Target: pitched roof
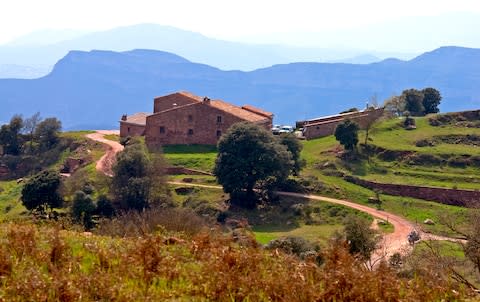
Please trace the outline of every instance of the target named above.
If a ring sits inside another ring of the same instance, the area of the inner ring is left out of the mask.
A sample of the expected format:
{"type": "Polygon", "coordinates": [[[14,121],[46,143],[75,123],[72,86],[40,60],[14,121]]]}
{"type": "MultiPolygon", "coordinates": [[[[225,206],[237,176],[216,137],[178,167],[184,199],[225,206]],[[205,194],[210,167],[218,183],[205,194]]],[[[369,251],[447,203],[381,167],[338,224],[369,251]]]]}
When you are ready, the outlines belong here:
{"type": "Polygon", "coordinates": [[[120,122],[139,125],[146,125],[146,117],[150,115],[149,113],[141,112],[140,113],[136,113],[132,115],[129,116],[128,115],[126,120],[121,120],[120,122]]]}
{"type": "Polygon", "coordinates": [[[155,98],[155,100],[163,98],[169,98],[167,99],[173,103],[180,98],[184,98],[186,97],[192,100],[193,102],[189,104],[178,106],[173,107],[165,110],[154,113],[155,115],[174,110],[178,110],[185,107],[190,106],[200,103],[208,105],[233,115],[244,120],[251,122],[260,122],[273,117],[273,114],[249,105],[245,105],[241,107],[228,103],[222,100],[211,100],[207,98],[208,97],[200,97],[185,91],[181,91],[168,95],[155,98]],[[204,101],[205,98],[209,101],[204,101]]]}
{"type": "Polygon", "coordinates": [[[264,120],[268,118],[262,114],[256,113],[234,105],[223,101],[221,100],[213,100],[208,104],[211,106],[228,113],[250,122],[258,122],[264,120]]]}
{"type": "Polygon", "coordinates": [[[260,115],[264,116],[268,118],[272,118],[273,117],[273,113],[269,112],[263,110],[250,105],[245,105],[241,107],[243,109],[260,115]]]}
{"type": "Polygon", "coordinates": [[[163,99],[167,99],[174,103],[179,99],[183,99],[188,98],[195,102],[201,102],[203,101],[203,97],[200,97],[190,93],[186,91],[179,91],[181,92],[177,92],[170,94],[162,96],[155,97],[154,100],[163,99]]]}

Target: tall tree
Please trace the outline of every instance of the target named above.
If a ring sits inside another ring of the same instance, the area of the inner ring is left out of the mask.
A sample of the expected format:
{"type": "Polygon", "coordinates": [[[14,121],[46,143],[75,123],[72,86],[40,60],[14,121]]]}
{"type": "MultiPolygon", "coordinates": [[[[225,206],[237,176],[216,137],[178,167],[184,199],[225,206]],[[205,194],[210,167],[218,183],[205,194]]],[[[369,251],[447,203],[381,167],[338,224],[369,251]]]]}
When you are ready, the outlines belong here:
{"type": "Polygon", "coordinates": [[[293,166],[292,156],[285,146],[279,143],[270,132],[256,125],[249,123],[239,123],[232,126],[220,139],[218,143],[218,153],[215,166],[214,171],[219,183],[222,184],[225,192],[230,194],[232,203],[245,208],[254,208],[258,200],[255,195],[254,188],[267,180],[281,181],[287,178],[293,166]]]}
{"type": "Polygon", "coordinates": [[[439,112],[439,108],[438,107],[440,103],[442,98],[439,91],[437,89],[429,87],[422,90],[423,95],[423,99],[422,103],[425,110],[424,111],[425,114],[433,113],[437,113],[439,112]]]}
{"type": "Polygon", "coordinates": [[[5,153],[13,155],[18,155],[21,153],[22,145],[20,133],[23,126],[23,120],[21,115],[14,115],[11,119],[9,124],[2,125],[0,129],[0,145],[2,145],[5,153]]]}
{"type": "Polygon", "coordinates": [[[116,199],[124,209],[134,209],[141,210],[149,206],[149,199],[152,186],[152,182],[149,173],[150,161],[146,153],[146,151],[141,144],[134,144],[126,147],[122,152],[118,153],[116,162],[112,169],[113,169],[114,175],[112,181],[112,188],[116,199]]]}
{"type": "Polygon", "coordinates": [[[335,130],[335,136],[337,140],[344,146],[346,150],[352,151],[355,150],[359,140],[358,137],[358,130],[359,128],[357,124],[349,120],[347,120],[337,126],[335,130]]]}
{"type": "Polygon", "coordinates": [[[36,128],[34,135],[36,139],[39,143],[40,147],[45,150],[50,148],[57,144],[59,140],[59,133],[62,127],[61,122],[56,118],[47,118],[39,123],[36,128]]]}
{"type": "Polygon", "coordinates": [[[404,99],[405,103],[405,108],[411,115],[415,116],[419,116],[424,115],[425,109],[423,105],[423,94],[421,91],[414,89],[407,89],[409,90],[404,90],[401,97],[404,99]]]}
{"type": "Polygon", "coordinates": [[[45,213],[47,209],[51,209],[61,207],[63,201],[58,191],[60,184],[60,176],[57,172],[51,171],[43,171],[31,178],[26,182],[22,190],[21,195],[22,204],[30,211],[36,210],[42,213],[45,213]]]}

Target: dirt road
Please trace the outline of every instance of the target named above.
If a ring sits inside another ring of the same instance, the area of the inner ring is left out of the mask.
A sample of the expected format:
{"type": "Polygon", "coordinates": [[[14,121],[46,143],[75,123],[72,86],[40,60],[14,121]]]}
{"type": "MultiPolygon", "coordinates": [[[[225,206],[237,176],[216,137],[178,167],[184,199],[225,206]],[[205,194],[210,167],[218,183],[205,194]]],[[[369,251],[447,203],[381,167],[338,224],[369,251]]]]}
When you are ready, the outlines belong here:
{"type": "MultiPolygon", "coordinates": [[[[280,195],[328,202],[345,206],[367,213],[374,217],[391,223],[394,227],[394,231],[383,236],[380,246],[372,257],[372,262],[377,262],[381,259],[385,259],[397,252],[404,255],[411,251],[412,247],[408,244],[407,237],[410,232],[414,229],[414,225],[410,222],[403,218],[393,214],[349,201],[316,195],[285,192],[276,192],[280,195]]],[[[115,154],[123,150],[123,146],[117,142],[106,139],[104,136],[110,134],[118,134],[118,131],[106,130],[98,130],[96,133],[88,134],[87,137],[93,140],[106,144],[109,148],[105,155],[97,162],[96,169],[108,175],[112,175],[111,167],[115,159],[115,154]]],[[[222,189],[222,186],[196,184],[192,183],[176,182],[172,181],[168,184],[176,185],[201,187],[215,189],[222,189]]],[[[451,238],[432,235],[426,233],[420,232],[422,240],[443,240],[458,241],[451,238]]]]}
{"type": "Polygon", "coordinates": [[[96,170],[104,173],[109,176],[113,175],[112,171],[112,167],[115,160],[116,153],[122,151],[124,147],[120,143],[105,138],[104,135],[119,135],[119,130],[96,130],[96,133],[87,134],[86,137],[93,140],[104,144],[107,146],[107,150],[105,154],[97,161],[96,166],[96,170]]]}

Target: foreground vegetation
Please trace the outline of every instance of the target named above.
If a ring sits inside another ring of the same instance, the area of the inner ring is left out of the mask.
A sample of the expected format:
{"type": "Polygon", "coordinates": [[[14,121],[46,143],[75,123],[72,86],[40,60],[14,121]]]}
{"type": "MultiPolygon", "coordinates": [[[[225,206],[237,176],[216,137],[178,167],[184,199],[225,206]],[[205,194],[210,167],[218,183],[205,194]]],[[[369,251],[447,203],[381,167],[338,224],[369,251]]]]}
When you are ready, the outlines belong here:
{"type": "Polygon", "coordinates": [[[323,263],[320,267],[312,257],[303,261],[277,250],[270,251],[259,248],[246,234],[243,241],[234,240],[232,236],[201,232],[191,236],[163,231],[140,237],[121,238],[83,234],[51,227],[26,224],[2,224],[0,235],[0,298],[9,301],[155,301],[165,300],[202,301],[208,300],[223,301],[368,301],[376,300],[391,301],[399,300],[414,301],[461,300],[471,293],[461,286],[438,277],[438,272],[433,273],[427,269],[418,271],[417,277],[410,279],[399,278],[396,271],[384,265],[373,271],[367,270],[363,263],[352,257],[340,243],[334,243],[322,253],[323,263]]]}

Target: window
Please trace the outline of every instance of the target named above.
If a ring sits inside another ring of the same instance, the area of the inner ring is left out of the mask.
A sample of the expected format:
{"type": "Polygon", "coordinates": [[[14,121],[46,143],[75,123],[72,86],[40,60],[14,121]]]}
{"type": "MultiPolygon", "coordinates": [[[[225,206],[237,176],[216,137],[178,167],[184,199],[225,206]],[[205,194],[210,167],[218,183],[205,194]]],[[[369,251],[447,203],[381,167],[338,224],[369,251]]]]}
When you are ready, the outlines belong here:
{"type": "Polygon", "coordinates": [[[193,121],[193,116],[192,115],[188,115],[188,121],[191,122],[193,121]]]}
{"type": "Polygon", "coordinates": [[[162,134],[166,133],[165,132],[165,127],[164,126],[160,126],[159,128],[159,132],[162,134]]]}
{"type": "Polygon", "coordinates": [[[222,133],[221,130],[217,130],[216,132],[216,136],[219,137],[223,134],[222,133]]]}
{"type": "Polygon", "coordinates": [[[222,123],[222,116],[217,116],[217,123],[222,123]]]}
{"type": "Polygon", "coordinates": [[[194,132],[193,129],[189,129],[188,131],[188,135],[193,135],[194,132]]]}
{"type": "Polygon", "coordinates": [[[128,127],[127,130],[128,133],[130,133],[130,127],[128,127]]]}

